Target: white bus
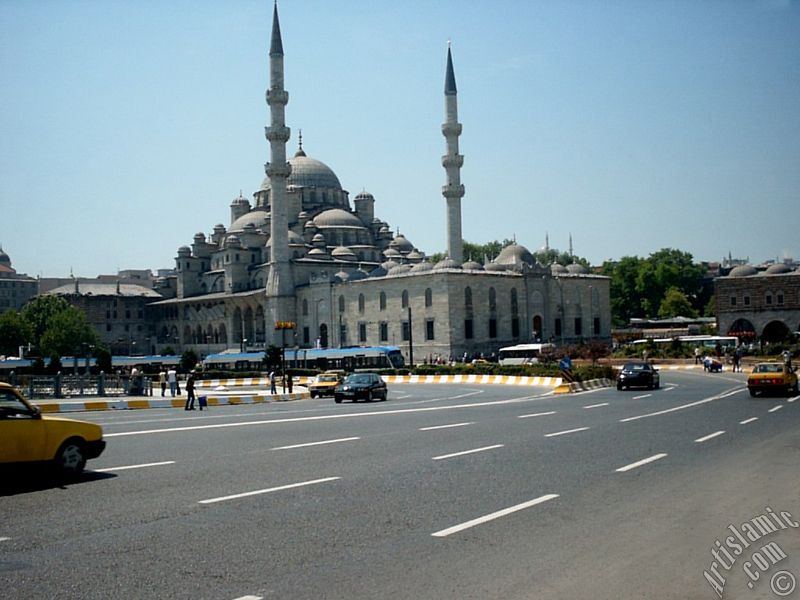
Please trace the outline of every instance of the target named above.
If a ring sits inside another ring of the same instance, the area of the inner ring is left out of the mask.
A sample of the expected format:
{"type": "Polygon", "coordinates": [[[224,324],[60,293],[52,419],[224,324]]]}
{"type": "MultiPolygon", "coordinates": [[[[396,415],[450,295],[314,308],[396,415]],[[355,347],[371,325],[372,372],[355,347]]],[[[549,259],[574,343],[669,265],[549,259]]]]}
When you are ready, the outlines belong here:
{"type": "Polygon", "coordinates": [[[538,363],[541,354],[551,352],[555,350],[555,345],[550,343],[533,343],[529,344],[520,344],[499,349],[499,364],[504,365],[521,365],[538,363]]]}

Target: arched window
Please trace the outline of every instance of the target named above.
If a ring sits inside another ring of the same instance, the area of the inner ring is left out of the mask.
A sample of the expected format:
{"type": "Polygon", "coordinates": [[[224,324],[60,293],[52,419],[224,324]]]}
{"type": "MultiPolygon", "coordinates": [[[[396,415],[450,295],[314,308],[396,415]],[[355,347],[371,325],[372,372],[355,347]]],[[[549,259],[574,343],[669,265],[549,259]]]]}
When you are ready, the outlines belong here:
{"type": "Polygon", "coordinates": [[[432,298],[432,292],[431,288],[427,288],[425,291],[425,306],[427,307],[431,307],[433,303],[432,298]]]}
{"type": "Polygon", "coordinates": [[[358,312],[363,315],[365,308],[365,299],[364,294],[359,294],[358,299],[358,312]]]}
{"type": "Polygon", "coordinates": [[[510,301],[511,307],[511,311],[512,315],[518,315],[518,297],[516,288],[512,288],[511,293],[510,301]]]}
{"type": "Polygon", "coordinates": [[[339,295],[339,312],[342,313],[345,311],[345,299],[343,295],[339,295]]]}
{"type": "Polygon", "coordinates": [[[496,292],[494,287],[490,287],[489,290],[489,310],[492,311],[496,311],[496,292]]]}
{"type": "Polygon", "coordinates": [[[408,296],[408,292],[407,290],[403,290],[401,298],[402,306],[402,308],[408,308],[409,297],[408,296]]]}
{"type": "Polygon", "coordinates": [[[466,287],[464,293],[464,302],[466,310],[472,310],[473,306],[473,302],[472,291],[470,287],[466,287]]]}
{"type": "Polygon", "coordinates": [[[379,307],[381,311],[385,310],[386,308],[386,295],[384,291],[380,291],[379,302],[379,307]]]}

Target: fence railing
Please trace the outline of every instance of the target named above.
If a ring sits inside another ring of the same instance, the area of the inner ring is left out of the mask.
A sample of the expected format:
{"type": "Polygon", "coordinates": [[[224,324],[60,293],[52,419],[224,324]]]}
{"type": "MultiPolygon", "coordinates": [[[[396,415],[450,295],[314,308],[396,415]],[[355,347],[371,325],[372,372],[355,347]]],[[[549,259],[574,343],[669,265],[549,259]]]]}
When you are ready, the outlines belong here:
{"type": "Polygon", "coordinates": [[[82,397],[139,396],[152,396],[152,379],[146,376],[138,375],[134,376],[102,373],[98,375],[66,375],[59,373],[53,376],[27,375],[13,377],[9,382],[24,392],[29,399],[82,397]]]}

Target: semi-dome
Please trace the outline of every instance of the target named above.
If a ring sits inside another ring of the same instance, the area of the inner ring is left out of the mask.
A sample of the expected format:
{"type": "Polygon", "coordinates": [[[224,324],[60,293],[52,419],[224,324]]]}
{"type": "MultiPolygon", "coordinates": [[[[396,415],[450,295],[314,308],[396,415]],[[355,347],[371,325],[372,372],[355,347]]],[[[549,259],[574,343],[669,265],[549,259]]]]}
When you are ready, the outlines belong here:
{"type": "Polygon", "coordinates": [[[757,270],[753,266],[749,265],[739,265],[731,270],[728,276],[731,277],[743,277],[755,275],[757,274],[757,270]]]}
{"type": "Polygon", "coordinates": [[[433,270],[433,266],[430,262],[424,261],[416,264],[411,268],[410,272],[416,273],[425,272],[433,270]]]}
{"type": "Polygon", "coordinates": [[[461,265],[456,261],[448,257],[447,257],[440,261],[434,266],[434,270],[457,269],[462,269],[461,265]]]}
{"type": "Polygon", "coordinates": [[[377,267],[369,273],[371,278],[379,277],[383,277],[387,275],[387,271],[382,265],[377,267]]]}
{"type": "Polygon", "coordinates": [[[496,261],[492,261],[484,265],[484,270],[488,272],[498,272],[505,271],[506,269],[505,265],[500,264],[496,261]]]}
{"type": "Polygon", "coordinates": [[[588,273],[588,271],[585,266],[584,266],[579,263],[574,262],[566,267],[567,271],[572,274],[584,274],[588,273]]]}
{"type": "MultiPolygon", "coordinates": [[[[295,156],[288,161],[291,167],[291,172],[286,182],[288,186],[299,186],[306,187],[327,188],[341,191],[342,189],[339,179],[333,171],[326,165],[320,161],[307,156],[298,152],[295,156]]],[[[268,176],[263,181],[260,191],[265,191],[271,189],[271,183],[268,176]]]]}
{"type": "Polygon", "coordinates": [[[254,228],[261,229],[265,231],[269,231],[269,213],[261,209],[254,209],[235,220],[231,225],[228,231],[231,232],[239,232],[244,231],[245,225],[252,224],[254,228]]]}
{"type": "Polygon", "coordinates": [[[388,276],[393,276],[407,273],[412,270],[411,265],[407,264],[398,264],[388,271],[388,276]]]}
{"type": "Polygon", "coordinates": [[[342,246],[339,246],[332,251],[331,254],[334,259],[349,261],[353,261],[358,260],[356,256],[350,248],[342,246]]]}
{"type": "Polygon", "coordinates": [[[568,273],[568,272],[567,268],[562,265],[558,263],[554,263],[550,266],[551,274],[554,274],[552,275],[564,274],[568,273]]]}
{"type": "Polygon", "coordinates": [[[513,243],[503,248],[495,260],[498,264],[505,265],[520,265],[524,263],[531,265],[536,261],[528,249],[521,245],[513,243]]]}
{"type": "Polygon", "coordinates": [[[767,268],[765,272],[770,275],[775,274],[781,274],[791,272],[791,270],[786,264],[780,263],[776,263],[767,268]]]}
{"type": "Polygon", "coordinates": [[[341,208],[331,208],[320,213],[313,219],[313,223],[318,227],[322,228],[329,227],[353,227],[364,228],[363,222],[355,215],[341,208]]]}

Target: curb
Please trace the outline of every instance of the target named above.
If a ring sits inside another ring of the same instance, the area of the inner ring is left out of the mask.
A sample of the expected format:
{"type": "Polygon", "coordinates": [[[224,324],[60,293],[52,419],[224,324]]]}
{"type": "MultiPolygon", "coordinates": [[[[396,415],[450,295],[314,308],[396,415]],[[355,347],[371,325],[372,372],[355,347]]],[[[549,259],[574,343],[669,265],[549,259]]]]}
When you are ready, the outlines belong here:
{"type": "Polygon", "coordinates": [[[609,387],[613,386],[614,382],[609,379],[594,379],[580,382],[563,383],[557,387],[554,391],[555,394],[561,394],[578,392],[609,387]]]}
{"type": "Polygon", "coordinates": [[[383,376],[384,381],[391,383],[434,384],[457,383],[510,385],[531,385],[551,387],[558,387],[562,382],[561,377],[520,376],[462,374],[455,375],[395,375],[383,376]]]}
{"type": "MultiPolygon", "coordinates": [[[[32,402],[45,414],[72,412],[88,412],[114,410],[130,410],[160,408],[184,408],[186,402],[185,397],[181,399],[174,398],[154,399],[117,399],[88,401],[44,402],[32,402]]],[[[257,395],[253,394],[238,396],[197,394],[206,396],[208,406],[214,406],[282,402],[309,399],[310,395],[306,392],[300,393],[269,395],[257,395]]]]}

